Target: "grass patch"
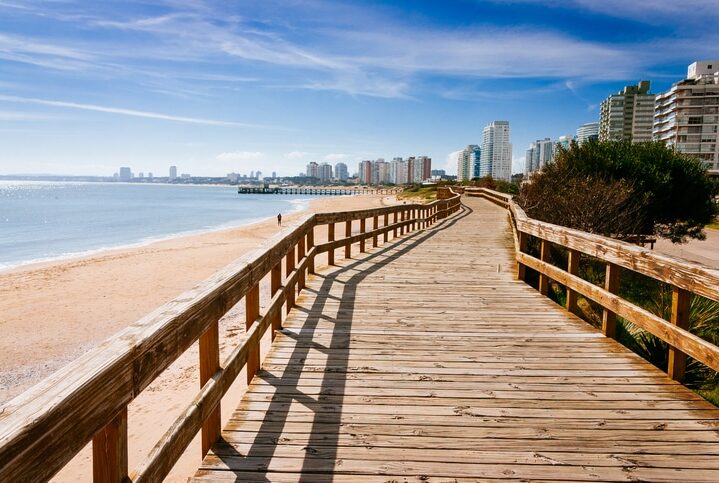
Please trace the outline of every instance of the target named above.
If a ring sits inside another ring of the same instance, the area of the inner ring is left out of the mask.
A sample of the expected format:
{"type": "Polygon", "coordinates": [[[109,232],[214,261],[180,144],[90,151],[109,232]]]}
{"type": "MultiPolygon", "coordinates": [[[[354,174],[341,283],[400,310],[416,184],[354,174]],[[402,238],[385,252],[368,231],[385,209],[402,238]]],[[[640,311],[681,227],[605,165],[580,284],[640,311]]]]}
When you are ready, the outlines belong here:
{"type": "Polygon", "coordinates": [[[715,387],[707,389],[697,389],[696,392],[703,397],[716,406],[719,407],[719,387],[715,386],[715,387]]]}
{"type": "Polygon", "coordinates": [[[397,195],[397,198],[401,200],[407,200],[424,202],[428,201],[432,201],[436,199],[437,193],[437,186],[417,186],[415,187],[407,188],[397,195]]]}

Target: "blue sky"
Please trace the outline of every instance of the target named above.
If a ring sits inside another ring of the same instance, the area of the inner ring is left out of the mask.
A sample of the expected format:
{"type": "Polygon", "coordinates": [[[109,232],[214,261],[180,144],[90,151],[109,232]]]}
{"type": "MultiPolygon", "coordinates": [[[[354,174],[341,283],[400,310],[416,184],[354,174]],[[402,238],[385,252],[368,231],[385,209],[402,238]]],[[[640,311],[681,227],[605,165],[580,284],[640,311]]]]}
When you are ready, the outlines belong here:
{"type": "Polygon", "coordinates": [[[572,134],[580,124],[598,119],[598,103],[609,94],[641,79],[650,79],[656,93],[685,77],[687,65],[697,59],[719,59],[719,0],[628,2],[624,0],[360,1],[140,1],[0,0],[0,173],[111,174],[123,166],[164,176],[172,163],[181,171],[199,175],[223,175],[229,171],[298,174],[309,161],[347,162],[354,171],[358,160],[416,155],[431,155],[434,167],[455,170],[452,154],[467,144],[480,142],[482,127],[493,120],[510,120],[516,171],[521,171],[525,148],[533,139],[572,134]]]}

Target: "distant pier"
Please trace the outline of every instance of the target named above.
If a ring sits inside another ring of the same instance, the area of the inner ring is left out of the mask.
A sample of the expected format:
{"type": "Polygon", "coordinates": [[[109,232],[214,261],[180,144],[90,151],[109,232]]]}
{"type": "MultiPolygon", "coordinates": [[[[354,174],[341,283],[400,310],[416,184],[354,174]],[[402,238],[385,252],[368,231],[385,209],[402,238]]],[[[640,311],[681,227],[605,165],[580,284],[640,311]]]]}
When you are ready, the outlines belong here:
{"type": "Polygon", "coordinates": [[[269,194],[292,195],[320,195],[337,196],[354,195],[397,194],[400,190],[396,188],[354,188],[350,189],[332,188],[307,188],[297,187],[293,188],[287,187],[251,187],[242,186],[238,187],[238,194],[269,194]]]}

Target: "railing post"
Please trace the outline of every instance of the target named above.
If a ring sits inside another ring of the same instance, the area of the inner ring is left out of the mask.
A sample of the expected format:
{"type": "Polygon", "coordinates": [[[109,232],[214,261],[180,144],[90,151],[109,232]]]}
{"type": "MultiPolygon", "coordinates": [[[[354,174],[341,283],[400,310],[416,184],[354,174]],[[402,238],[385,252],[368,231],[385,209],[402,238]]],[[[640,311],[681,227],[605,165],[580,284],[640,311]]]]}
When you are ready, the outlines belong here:
{"type": "MultiPolygon", "coordinates": [[[[295,248],[293,245],[287,253],[286,258],[286,278],[288,278],[295,268],[295,248]]],[[[295,286],[289,284],[285,287],[286,295],[286,312],[289,313],[291,309],[295,304],[295,286]]]]}
{"type": "Polygon", "coordinates": [[[127,426],[127,407],[125,407],[102,429],[93,437],[92,451],[93,455],[93,482],[107,482],[118,483],[128,481],[128,449],[127,426]]]}
{"type": "MultiPolygon", "coordinates": [[[[550,260],[550,256],[551,242],[546,240],[542,239],[540,245],[540,259],[544,262],[548,263],[550,260]]],[[[547,296],[549,289],[549,277],[546,275],[540,272],[539,279],[539,291],[542,295],[547,296]]]]}
{"type": "Polygon", "coordinates": [[[366,219],[361,217],[360,222],[360,234],[362,235],[360,239],[360,250],[361,254],[366,252],[365,246],[366,244],[364,235],[366,231],[366,219]]]}
{"type": "MultiPolygon", "coordinates": [[[[211,325],[199,338],[200,376],[200,387],[204,386],[220,367],[219,350],[219,334],[218,321],[214,321],[211,325]]],[[[219,403],[207,419],[203,422],[202,429],[202,456],[204,457],[212,446],[218,439],[221,433],[220,404],[219,403]]]]}
{"type": "MultiPolygon", "coordinates": [[[[272,268],[271,273],[271,297],[274,297],[281,288],[281,282],[282,274],[281,261],[272,268]]],[[[276,316],[274,316],[271,323],[272,327],[271,335],[271,339],[274,340],[276,336],[276,331],[280,330],[281,328],[282,315],[281,310],[278,310],[276,316]]]]}
{"type": "MultiPolygon", "coordinates": [[[[335,240],[335,223],[330,223],[328,226],[328,241],[331,242],[335,240]]],[[[328,260],[328,265],[331,266],[335,264],[334,256],[335,254],[335,249],[333,248],[328,250],[327,254],[328,260]]]]}
{"type": "MultiPolygon", "coordinates": [[[[300,262],[301,262],[305,255],[305,237],[303,236],[298,240],[297,249],[297,260],[298,266],[300,262]]],[[[300,269],[298,276],[298,282],[297,286],[298,290],[298,295],[301,290],[305,288],[305,269],[300,269]]]]}
{"type": "MultiPolygon", "coordinates": [[[[684,289],[674,286],[672,289],[672,309],[670,322],[678,327],[685,329],[689,329],[689,320],[691,297],[691,293],[684,289]]],[[[670,345],[668,356],[668,376],[674,380],[681,382],[685,376],[687,355],[670,345]]]]}
{"type": "MultiPolygon", "coordinates": [[[[307,250],[310,251],[314,246],[314,226],[311,226],[307,234],[307,250]]],[[[313,254],[308,261],[308,273],[312,274],[316,274],[315,267],[315,258],[313,254]]]]}
{"type": "Polygon", "coordinates": [[[406,212],[403,208],[400,212],[400,219],[401,225],[399,229],[399,235],[402,236],[405,234],[405,227],[404,222],[406,218],[405,216],[406,212]]]}
{"type": "Polygon", "coordinates": [[[373,218],[373,231],[375,232],[373,236],[372,243],[373,241],[373,248],[377,248],[378,246],[378,235],[376,232],[379,227],[378,228],[379,218],[376,214],[373,218]]]}
{"type": "MultiPolygon", "coordinates": [[[[385,212],[383,220],[384,221],[383,226],[384,227],[388,226],[389,222],[389,214],[385,212]]],[[[383,234],[383,242],[387,244],[389,237],[389,233],[390,232],[386,231],[383,234]]]]}
{"type": "MultiPolygon", "coordinates": [[[[396,210],[393,214],[393,224],[397,225],[398,219],[398,213],[396,210]]],[[[398,231],[396,226],[393,229],[393,239],[396,239],[397,237],[398,231]]]]}
{"type": "MultiPolygon", "coordinates": [[[[249,331],[252,326],[257,320],[259,318],[260,306],[260,299],[259,284],[256,284],[253,288],[248,291],[245,297],[246,303],[246,330],[249,331]]],[[[246,367],[247,377],[247,384],[250,384],[260,365],[259,339],[248,352],[246,367]]]]}
{"type": "MultiPolygon", "coordinates": [[[[519,246],[519,251],[526,254],[528,242],[528,235],[521,231],[517,230],[519,246]]],[[[516,276],[517,280],[526,281],[526,269],[525,265],[518,261],[516,263],[516,276]]]]}
{"type": "MultiPolygon", "coordinates": [[[[568,266],[567,270],[570,275],[578,275],[579,271],[579,261],[580,253],[576,250],[570,248],[568,251],[568,266]]],[[[578,296],[577,292],[567,286],[566,291],[566,309],[570,312],[576,314],[578,311],[578,304],[577,306],[578,296]]]]}
{"type": "MultiPolygon", "coordinates": [[[[613,294],[617,292],[619,287],[619,281],[620,267],[612,263],[608,262],[606,266],[605,279],[605,290],[613,294]]],[[[616,314],[605,308],[603,309],[602,326],[602,330],[605,336],[613,338],[616,338],[616,314]]]]}
{"type": "MultiPolygon", "coordinates": [[[[352,233],[352,220],[347,220],[345,224],[345,236],[348,240],[351,237],[352,233]]],[[[347,259],[351,258],[351,244],[349,240],[345,243],[345,258],[347,259]]]]}

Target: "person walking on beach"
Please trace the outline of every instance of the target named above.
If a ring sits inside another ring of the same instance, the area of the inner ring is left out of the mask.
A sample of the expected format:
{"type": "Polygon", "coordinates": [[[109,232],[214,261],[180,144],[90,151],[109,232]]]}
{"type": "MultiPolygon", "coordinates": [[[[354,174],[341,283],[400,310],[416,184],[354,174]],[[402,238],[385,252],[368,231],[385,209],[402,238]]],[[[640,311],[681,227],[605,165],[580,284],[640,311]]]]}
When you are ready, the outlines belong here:
{"type": "Polygon", "coordinates": [[[281,227],[282,216],[280,212],[277,216],[278,227],[279,226],[281,227]]]}

